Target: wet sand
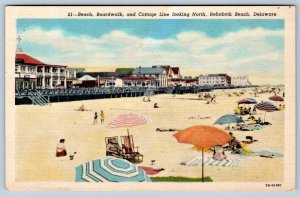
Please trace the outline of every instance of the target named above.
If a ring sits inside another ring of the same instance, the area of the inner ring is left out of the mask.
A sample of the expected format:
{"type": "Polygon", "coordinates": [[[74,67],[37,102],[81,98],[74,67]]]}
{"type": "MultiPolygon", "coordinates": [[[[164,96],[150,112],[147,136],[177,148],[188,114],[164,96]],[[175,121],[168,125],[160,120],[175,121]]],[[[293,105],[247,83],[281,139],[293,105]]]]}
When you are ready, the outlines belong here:
{"type": "MultiPolygon", "coordinates": [[[[216,103],[207,105],[205,101],[196,100],[197,94],[174,95],[157,95],[151,97],[151,102],[143,102],[142,97],[130,98],[122,98],[55,103],[45,107],[30,105],[22,105],[16,106],[16,181],[75,181],[75,167],[89,160],[93,160],[105,155],[105,137],[114,136],[123,136],[127,134],[126,128],[120,129],[107,128],[107,123],[112,120],[120,114],[133,112],[147,115],[152,121],[148,124],[134,127],[129,129],[130,133],[134,136],[134,144],[139,147],[139,151],[144,155],[144,162],[138,165],[151,166],[151,160],[156,160],[154,167],[161,167],[165,170],[154,176],[172,176],[201,177],[201,166],[184,166],[179,163],[202,153],[191,149],[192,145],[178,143],[173,136],[174,132],[156,132],[156,128],[169,129],[183,129],[195,125],[212,125],[221,116],[233,112],[237,105],[237,101],[243,98],[252,96],[247,93],[243,96],[237,97],[227,97],[222,89],[211,93],[217,95],[216,103]],[[73,161],[68,158],[55,158],[55,152],[56,146],[60,138],[64,138],[68,154],[77,152],[73,161]],[[95,110],[99,114],[102,109],[105,114],[105,121],[102,125],[99,119],[96,125],[92,125],[95,110]],[[74,110],[83,104],[91,111],[80,112],[74,110]],[[189,119],[190,116],[209,117],[205,119],[189,119]],[[154,110],[153,105],[156,101],[160,108],[154,110]]],[[[239,157],[240,161],[239,167],[227,167],[205,166],[205,176],[209,176],[216,182],[254,182],[283,181],[283,167],[284,157],[271,158],[253,157],[239,157]]],[[[267,113],[265,120],[273,124],[258,131],[233,131],[235,137],[241,141],[245,140],[245,136],[250,135],[259,141],[247,146],[249,150],[266,150],[284,153],[284,111],[267,113]]],[[[270,94],[263,94],[256,98],[259,103],[262,99],[266,101],[270,94]]],[[[229,158],[235,158],[238,156],[226,152],[229,158]]],[[[259,115],[263,120],[264,112],[258,111],[259,115]]],[[[214,125],[224,130],[225,125],[214,125]]],[[[205,153],[205,156],[212,156],[212,153],[205,153]]],[[[242,90],[229,90],[233,92],[242,90]]]]}

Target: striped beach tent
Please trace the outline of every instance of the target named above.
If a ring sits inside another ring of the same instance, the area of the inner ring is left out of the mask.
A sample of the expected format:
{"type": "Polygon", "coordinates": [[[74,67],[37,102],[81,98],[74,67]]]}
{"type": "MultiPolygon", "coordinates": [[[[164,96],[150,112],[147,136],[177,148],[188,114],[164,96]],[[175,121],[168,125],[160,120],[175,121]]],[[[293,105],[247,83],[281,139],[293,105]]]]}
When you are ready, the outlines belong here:
{"type": "Polygon", "coordinates": [[[264,123],[265,121],[266,112],[271,112],[278,111],[278,108],[276,106],[269,102],[262,102],[254,106],[259,110],[264,111],[265,111],[264,119],[264,123]]]}
{"type": "Polygon", "coordinates": [[[150,177],[146,174],[147,173],[134,164],[126,160],[110,156],[106,156],[108,157],[103,157],[96,160],[90,161],[80,165],[76,167],[76,182],[151,182],[150,177]]]}

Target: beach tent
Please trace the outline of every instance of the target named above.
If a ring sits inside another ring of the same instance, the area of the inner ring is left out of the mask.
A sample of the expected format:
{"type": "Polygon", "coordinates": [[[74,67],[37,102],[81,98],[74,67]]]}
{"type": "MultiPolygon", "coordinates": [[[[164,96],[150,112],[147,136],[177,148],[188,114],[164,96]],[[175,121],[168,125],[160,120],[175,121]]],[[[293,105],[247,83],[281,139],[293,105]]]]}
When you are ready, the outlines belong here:
{"type": "Polygon", "coordinates": [[[146,174],[147,173],[134,164],[126,160],[110,156],[106,156],[92,161],[89,161],[76,167],[76,176],[75,181],[78,182],[151,182],[150,177],[146,174]]]}
{"type": "Polygon", "coordinates": [[[204,179],[204,151],[203,149],[219,145],[224,145],[233,139],[232,136],[231,136],[224,131],[215,127],[204,125],[196,125],[180,131],[173,135],[177,140],[180,143],[192,144],[202,149],[202,181],[203,183],[204,179]]]}

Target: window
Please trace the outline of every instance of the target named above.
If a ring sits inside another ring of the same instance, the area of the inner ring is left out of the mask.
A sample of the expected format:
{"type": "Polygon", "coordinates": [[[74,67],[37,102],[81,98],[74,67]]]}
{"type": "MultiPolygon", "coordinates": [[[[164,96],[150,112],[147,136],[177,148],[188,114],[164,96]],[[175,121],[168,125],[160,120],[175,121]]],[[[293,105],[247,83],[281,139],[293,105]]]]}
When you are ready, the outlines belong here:
{"type": "Polygon", "coordinates": [[[25,72],[26,70],[26,66],[21,66],[21,71],[25,72]]]}

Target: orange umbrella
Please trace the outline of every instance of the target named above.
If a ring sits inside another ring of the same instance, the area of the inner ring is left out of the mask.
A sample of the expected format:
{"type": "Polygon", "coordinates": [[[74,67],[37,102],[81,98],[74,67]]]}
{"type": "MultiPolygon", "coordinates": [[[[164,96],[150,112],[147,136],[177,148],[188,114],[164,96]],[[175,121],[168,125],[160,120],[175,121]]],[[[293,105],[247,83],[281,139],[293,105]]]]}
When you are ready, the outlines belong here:
{"type": "Polygon", "coordinates": [[[202,182],[204,179],[204,164],[203,153],[203,149],[206,148],[219,145],[224,145],[233,139],[231,136],[224,131],[215,127],[211,126],[203,125],[198,125],[196,126],[190,127],[181,131],[180,131],[173,135],[177,140],[180,143],[184,143],[191,144],[197,146],[202,149],[202,182]]]}

